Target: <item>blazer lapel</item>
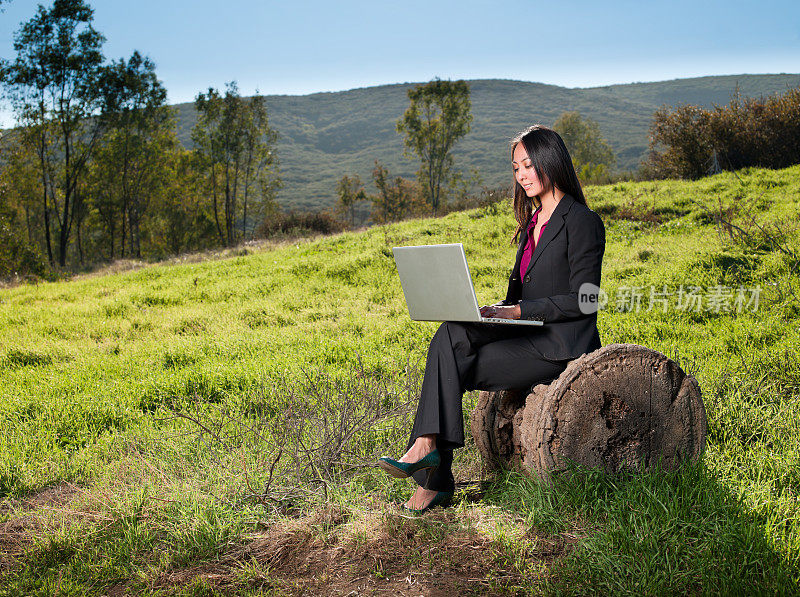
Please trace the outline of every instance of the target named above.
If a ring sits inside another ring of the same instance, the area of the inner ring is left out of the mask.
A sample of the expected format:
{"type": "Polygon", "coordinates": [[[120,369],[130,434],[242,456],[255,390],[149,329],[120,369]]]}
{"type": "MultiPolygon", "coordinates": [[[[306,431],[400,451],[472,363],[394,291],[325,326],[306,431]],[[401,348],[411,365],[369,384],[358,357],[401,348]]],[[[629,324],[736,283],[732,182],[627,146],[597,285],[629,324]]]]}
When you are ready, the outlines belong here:
{"type": "Polygon", "coordinates": [[[527,232],[528,226],[530,222],[530,217],[520,233],[520,239],[517,250],[516,254],[514,270],[516,271],[519,269],[522,255],[527,241],[527,232]]]}
{"type": "Polygon", "coordinates": [[[559,202],[552,214],[541,237],[535,247],[531,259],[530,263],[525,273],[529,273],[540,256],[546,247],[556,236],[564,226],[564,220],[572,204],[575,200],[569,195],[565,194],[559,202]]]}

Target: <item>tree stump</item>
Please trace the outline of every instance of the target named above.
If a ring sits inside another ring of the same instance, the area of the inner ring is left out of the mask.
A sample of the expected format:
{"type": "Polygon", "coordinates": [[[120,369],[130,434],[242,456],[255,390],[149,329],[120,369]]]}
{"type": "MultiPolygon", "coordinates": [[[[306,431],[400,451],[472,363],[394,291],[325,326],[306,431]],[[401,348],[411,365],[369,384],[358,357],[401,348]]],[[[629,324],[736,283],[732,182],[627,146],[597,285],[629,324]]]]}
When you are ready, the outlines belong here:
{"type": "Polygon", "coordinates": [[[570,363],[562,374],[549,385],[537,385],[530,392],[511,390],[480,393],[479,400],[471,419],[472,434],[485,461],[490,467],[513,468],[535,474],[547,481],[549,473],[561,470],[571,463],[613,473],[623,469],[646,470],[660,461],[662,468],[672,469],[685,459],[698,457],[705,447],[706,415],[699,386],[693,376],[685,374],[675,362],[659,352],[633,344],[612,344],[580,357],[570,363]]]}

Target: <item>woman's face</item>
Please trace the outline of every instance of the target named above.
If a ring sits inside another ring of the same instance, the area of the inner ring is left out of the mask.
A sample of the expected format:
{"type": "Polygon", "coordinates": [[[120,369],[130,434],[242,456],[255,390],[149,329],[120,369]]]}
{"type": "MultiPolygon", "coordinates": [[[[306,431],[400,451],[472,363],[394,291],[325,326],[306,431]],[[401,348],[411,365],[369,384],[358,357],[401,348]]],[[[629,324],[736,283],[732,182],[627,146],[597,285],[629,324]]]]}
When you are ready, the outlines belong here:
{"type": "Polygon", "coordinates": [[[512,164],[516,180],[523,188],[527,196],[532,197],[541,195],[547,190],[546,185],[539,179],[522,142],[515,146],[513,153],[512,164]]]}

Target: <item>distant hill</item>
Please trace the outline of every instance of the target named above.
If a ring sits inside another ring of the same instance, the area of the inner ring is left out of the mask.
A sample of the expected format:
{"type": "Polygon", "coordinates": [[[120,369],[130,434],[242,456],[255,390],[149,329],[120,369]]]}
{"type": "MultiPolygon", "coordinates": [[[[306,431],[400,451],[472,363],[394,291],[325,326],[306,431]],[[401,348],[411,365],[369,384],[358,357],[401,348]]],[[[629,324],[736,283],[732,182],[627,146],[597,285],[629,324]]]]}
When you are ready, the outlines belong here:
{"type": "MultiPolygon", "coordinates": [[[[647,134],[653,111],[661,105],[728,103],[737,84],[742,95],[754,97],[781,92],[800,84],[800,74],[716,76],[587,88],[568,88],[538,83],[508,80],[470,80],[474,120],[471,132],[456,146],[456,167],[465,171],[477,167],[486,185],[499,186],[510,182],[509,153],[505,141],[519,130],[535,122],[551,125],[563,111],[575,110],[598,121],[602,131],[616,152],[620,170],[634,170],[648,148],[647,134]]],[[[368,183],[374,160],[379,159],[395,174],[412,177],[417,168],[416,162],[403,156],[402,138],[395,130],[395,123],[408,105],[406,91],[417,83],[406,83],[300,96],[266,96],[271,124],[280,134],[278,151],[284,185],[278,199],[284,207],[302,210],[316,210],[332,205],[335,200],[335,184],[342,175],[357,173],[368,183]]],[[[178,104],[179,138],[187,146],[191,145],[190,132],[196,121],[193,103],[178,104]]]]}

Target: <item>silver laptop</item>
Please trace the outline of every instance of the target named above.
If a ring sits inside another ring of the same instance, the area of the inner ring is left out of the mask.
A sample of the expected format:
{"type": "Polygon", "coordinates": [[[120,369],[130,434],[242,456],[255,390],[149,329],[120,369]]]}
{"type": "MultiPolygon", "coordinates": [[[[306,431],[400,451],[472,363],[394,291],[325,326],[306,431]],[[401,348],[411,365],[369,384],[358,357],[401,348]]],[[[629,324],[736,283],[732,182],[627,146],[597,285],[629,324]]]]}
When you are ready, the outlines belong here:
{"type": "Polygon", "coordinates": [[[541,326],[544,322],[533,320],[518,320],[482,317],[472,283],[462,243],[455,244],[429,245],[392,248],[402,287],[411,319],[421,321],[479,322],[515,325],[528,325],[541,326]]]}

